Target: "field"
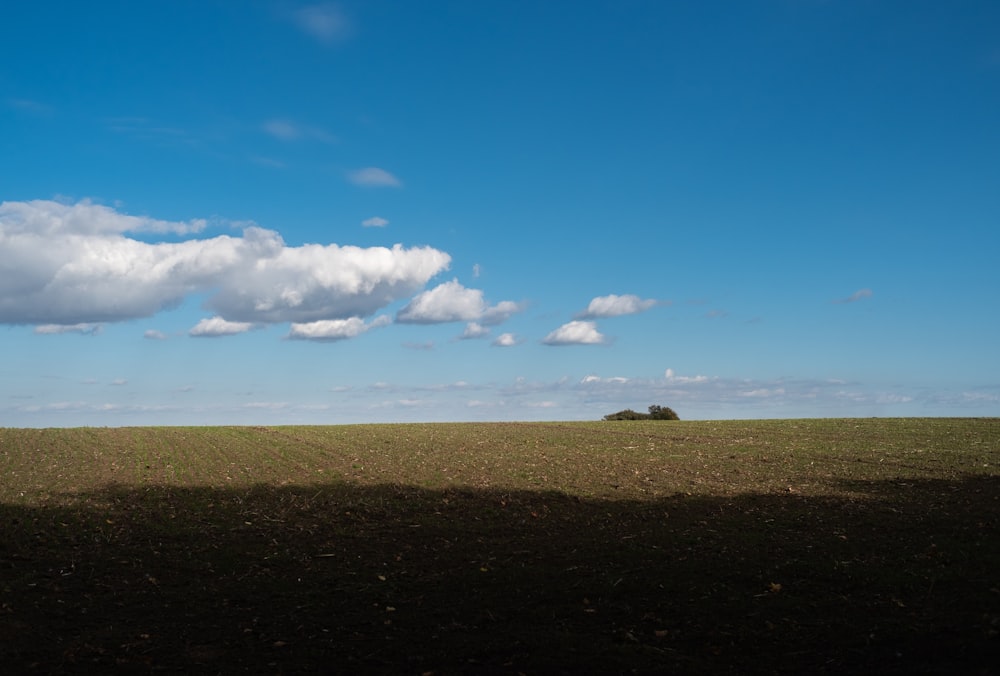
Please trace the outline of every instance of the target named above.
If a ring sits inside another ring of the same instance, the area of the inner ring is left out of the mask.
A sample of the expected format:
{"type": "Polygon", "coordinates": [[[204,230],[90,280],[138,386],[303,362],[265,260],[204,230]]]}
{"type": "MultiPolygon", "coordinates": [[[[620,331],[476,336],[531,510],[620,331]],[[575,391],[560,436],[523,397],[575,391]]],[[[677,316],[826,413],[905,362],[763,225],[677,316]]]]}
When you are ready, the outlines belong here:
{"type": "Polygon", "coordinates": [[[843,420],[447,424],[304,427],[0,429],[0,661],[10,673],[79,673],[83,672],[504,674],[577,673],[889,673],[992,674],[1000,664],[1000,419],[851,419],[843,420]]]}

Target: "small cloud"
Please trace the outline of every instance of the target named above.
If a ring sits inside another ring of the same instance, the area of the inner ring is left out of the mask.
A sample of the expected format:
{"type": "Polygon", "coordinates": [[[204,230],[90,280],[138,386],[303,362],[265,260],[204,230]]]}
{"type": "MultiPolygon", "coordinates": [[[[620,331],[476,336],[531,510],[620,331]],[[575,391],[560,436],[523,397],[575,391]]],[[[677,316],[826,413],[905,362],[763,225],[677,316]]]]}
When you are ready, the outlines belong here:
{"type": "Polygon", "coordinates": [[[389,220],[376,216],[362,221],[362,225],[365,227],[375,227],[379,228],[387,226],[390,222],[389,220]]]}
{"type": "Polygon", "coordinates": [[[522,310],[522,306],[512,301],[503,301],[493,306],[488,306],[481,290],[466,288],[455,279],[441,284],[434,288],[420,293],[398,312],[396,318],[399,323],[429,324],[462,321],[472,321],[487,325],[495,325],[507,320],[510,316],[522,310]]]}
{"type": "Polygon", "coordinates": [[[481,272],[481,267],[478,263],[473,265],[472,273],[474,278],[478,278],[480,276],[481,272]]]}
{"type": "Polygon", "coordinates": [[[492,343],[493,346],[500,347],[509,347],[517,345],[519,342],[514,333],[503,333],[496,338],[492,343]]]}
{"type": "Polygon", "coordinates": [[[757,399],[769,399],[783,396],[785,393],[785,389],[781,387],[776,388],[757,388],[738,392],[738,395],[742,397],[757,399]]]}
{"type": "Polygon", "coordinates": [[[723,318],[728,317],[729,313],[725,310],[717,309],[716,310],[712,310],[706,313],[704,317],[711,318],[723,318]]]}
{"type": "Polygon", "coordinates": [[[97,335],[101,333],[103,325],[90,323],[78,323],[73,325],[51,324],[47,324],[36,326],[34,330],[34,334],[47,335],[70,333],[78,333],[84,335],[97,335]]]}
{"type": "Polygon", "coordinates": [[[876,396],[876,404],[903,404],[913,402],[913,397],[894,393],[881,393],[876,396]]]}
{"type": "Polygon", "coordinates": [[[124,386],[128,383],[127,379],[124,379],[121,378],[113,380],[110,384],[110,385],[115,386],[124,386]]]}
{"type": "Polygon", "coordinates": [[[856,302],[872,296],[873,294],[872,289],[864,288],[857,291],[848,297],[831,301],[836,304],[843,304],[856,302]]]}
{"type": "Polygon", "coordinates": [[[586,310],[576,316],[580,319],[591,319],[636,314],[647,310],[658,305],[659,301],[652,299],[644,300],[635,295],[628,294],[619,296],[612,294],[607,296],[597,297],[591,300],[586,310]]]}
{"type": "Polygon", "coordinates": [[[531,408],[540,408],[544,409],[553,408],[559,408],[559,403],[549,400],[545,401],[534,402],[532,403],[530,402],[525,405],[531,408]]]}
{"type": "Polygon", "coordinates": [[[542,342],[547,345],[559,346],[566,345],[587,345],[604,344],[608,342],[607,338],[597,330],[596,322],[589,321],[574,320],[563,325],[546,336],[542,342]]]}
{"type": "Polygon", "coordinates": [[[672,368],[667,368],[664,373],[664,377],[667,382],[673,384],[689,384],[706,382],[710,379],[705,375],[688,376],[677,376],[672,368]]]}
{"type": "Polygon", "coordinates": [[[614,384],[619,385],[626,384],[630,381],[628,378],[619,376],[615,377],[602,378],[596,375],[589,375],[580,380],[580,384],[614,384]]]}
{"type": "Polygon", "coordinates": [[[156,330],[148,330],[144,332],[143,337],[147,339],[154,340],[167,340],[167,335],[160,331],[156,330]]]}
{"type": "Polygon", "coordinates": [[[513,315],[521,312],[524,308],[524,304],[511,301],[501,301],[494,306],[486,309],[480,319],[484,324],[493,325],[503,323],[513,315]]]}
{"type": "Polygon", "coordinates": [[[391,323],[391,319],[385,315],[381,315],[367,325],[359,316],[346,319],[324,320],[306,323],[292,323],[288,338],[296,340],[308,340],[326,342],[333,342],[357,337],[368,331],[391,323]]]}
{"type": "Polygon", "coordinates": [[[254,328],[254,324],[247,322],[235,322],[229,321],[217,316],[207,319],[203,319],[194,327],[189,331],[189,335],[193,337],[216,337],[240,334],[248,331],[254,328]]]}
{"type": "Polygon", "coordinates": [[[303,7],[293,13],[293,21],[302,31],[324,43],[331,44],[347,38],[351,32],[351,24],[338,6],[332,3],[319,4],[303,7]]]}
{"type": "Polygon", "coordinates": [[[376,167],[368,167],[349,172],[348,176],[348,180],[356,185],[368,187],[400,187],[402,184],[398,178],[386,170],[376,167]]]}
{"type": "Polygon", "coordinates": [[[490,334],[490,329],[483,326],[476,322],[470,322],[466,327],[459,339],[473,339],[484,338],[490,334]]]}

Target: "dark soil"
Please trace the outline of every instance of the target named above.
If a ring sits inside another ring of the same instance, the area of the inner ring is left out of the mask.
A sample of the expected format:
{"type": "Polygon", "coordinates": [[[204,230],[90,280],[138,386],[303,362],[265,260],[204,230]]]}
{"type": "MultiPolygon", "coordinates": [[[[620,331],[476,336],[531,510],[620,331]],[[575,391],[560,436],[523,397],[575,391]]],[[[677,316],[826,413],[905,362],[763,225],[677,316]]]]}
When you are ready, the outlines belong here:
{"type": "Polygon", "coordinates": [[[304,673],[497,674],[664,673],[995,674],[1000,666],[1000,477],[987,475],[950,479],[844,479],[828,494],[801,494],[794,489],[719,495],[677,493],[648,499],[582,497],[563,491],[460,487],[423,488],[399,482],[363,484],[346,481],[281,486],[271,483],[225,488],[174,485],[110,486],[32,505],[0,503],[0,661],[7,673],[304,673]]]}

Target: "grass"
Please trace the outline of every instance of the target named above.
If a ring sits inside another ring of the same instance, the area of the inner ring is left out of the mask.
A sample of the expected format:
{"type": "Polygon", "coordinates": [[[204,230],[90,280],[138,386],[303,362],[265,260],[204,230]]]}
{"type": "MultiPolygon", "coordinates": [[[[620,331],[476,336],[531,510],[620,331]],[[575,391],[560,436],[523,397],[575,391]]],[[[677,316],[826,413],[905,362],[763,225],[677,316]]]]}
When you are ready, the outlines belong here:
{"type": "Polygon", "coordinates": [[[998,673],[1000,650],[1000,419],[868,419],[698,422],[639,422],[0,430],[0,662],[17,672],[353,673],[474,674],[597,673],[998,673]]]}

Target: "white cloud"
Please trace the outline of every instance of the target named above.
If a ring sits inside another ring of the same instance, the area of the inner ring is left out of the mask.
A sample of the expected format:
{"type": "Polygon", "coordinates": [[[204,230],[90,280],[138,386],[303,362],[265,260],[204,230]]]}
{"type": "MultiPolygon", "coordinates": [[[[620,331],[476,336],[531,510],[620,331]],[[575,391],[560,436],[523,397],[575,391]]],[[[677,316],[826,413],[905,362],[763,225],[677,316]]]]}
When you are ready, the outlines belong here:
{"type": "Polygon", "coordinates": [[[635,295],[628,294],[619,296],[612,294],[606,296],[596,297],[590,301],[586,310],[576,315],[580,319],[591,319],[636,314],[647,310],[659,304],[658,300],[648,299],[644,300],[635,295]]]}
{"type": "Polygon", "coordinates": [[[63,236],[114,234],[126,232],[145,233],[170,233],[178,235],[187,235],[201,232],[208,224],[207,219],[193,219],[189,221],[170,221],[122,214],[109,207],[83,200],[75,204],[67,204],[46,200],[33,200],[28,202],[7,201],[0,203],[0,234],[12,239],[21,236],[37,235],[56,238],[63,236]]]}
{"type": "Polygon", "coordinates": [[[629,378],[618,376],[605,378],[595,375],[589,375],[580,380],[580,384],[625,384],[629,382],[629,378]]]}
{"type": "Polygon", "coordinates": [[[124,386],[128,383],[127,379],[121,378],[113,380],[110,384],[113,386],[124,386]]]}
{"type": "Polygon", "coordinates": [[[46,201],[0,203],[0,323],[73,326],[148,317],[165,308],[176,306],[193,293],[209,294],[205,305],[224,321],[251,323],[307,322],[369,316],[382,307],[414,293],[450,264],[450,255],[430,247],[394,248],[308,244],[300,247],[287,247],[277,232],[247,225],[241,237],[226,236],[173,242],[147,243],[128,236],[130,232],[189,234],[203,228],[205,221],[172,222],[129,216],[89,202],[67,205],[46,201]]]}
{"type": "Polygon", "coordinates": [[[348,174],[348,179],[353,183],[357,185],[369,187],[400,187],[402,184],[398,178],[389,172],[383,169],[375,167],[368,167],[353,171],[348,174]]]}
{"type": "Polygon", "coordinates": [[[379,228],[387,226],[390,222],[389,220],[376,216],[362,221],[362,225],[365,227],[377,227],[379,228]]]}
{"type": "Polygon", "coordinates": [[[236,322],[228,321],[219,316],[200,320],[197,325],[189,331],[189,335],[193,337],[215,337],[233,335],[246,332],[254,328],[254,324],[247,322],[236,322]]]}
{"type": "Polygon", "coordinates": [[[708,382],[709,378],[703,375],[691,376],[679,376],[670,368],[665,369],[664,378],[668,383],[681,384],[687,384],[708,382]]]}
{"type": "Polygon", "coordinates": [[[490,329],[483,326],[476,322],[470,322],[465,328],[465,329],[459,339],[471,339],[484,338],[490,334],[490,329]]]}
{"type": "Polygon", "coordinates": [[[546,336],[542,342],[548,345],[600,344],[604,344],[608,342],[607,338],[597,330],[596,322],[575,320],[563,325],[546,336]]]}
{"type": "Polygon", "coordinates": [[[497,305],[487,308],[480,317],[480,321],[488,325],[496,325],[504,322],[513,315],[523,310],[523,305],[512,301],[500,301],[497,305]]]}
{"type": "Polygon", "coordinates": [[[338,6],[331,2],[303,7],[294,12],[293,19],[297,26],[306,33],[322,42],[329,44],[342,40],[349,36],[351,32],[351,24],[338,6]]]}
{"type": "Polygon", "coordinates": [[[853,303],[863,299],[871,297],[873,294],[872,289],[864,288],[857,291],[850,296],[845,298],[835,300],[832,302],[839,304],[853,303]]]}
{"type": "Polygon", "coordinates": [[[880,393],[876,398],[876,403],[881,405],[890,404],[903,404],[913,402],[913,397],[894,393],[880,393]]]}
{"type": "Polygon", "coordinates": [[[160,331],[156,330],[148,330],[144,332],[143,337],[147,339],[158,340],[167,340],[167,335],[160,331]]]}
{"type": "Polygon", "coordinates": [[[332,342],[356,337],[372,329],[387,325],[392,322],[388,316],[382,315],[367,325],[360,317],[353,317],[345,319],[327,320],[305,323],[293,323],[287,338],[294,339],[332,342]]]}
{"type": "Polygon", "coordinates": [[[742,391],[737,394],[742,397],[765,399],[782,396],[786,393],[784,388],[779,387],[777,388],[758,388],[742,391]]]}
{"type": "Polygon", "coordinates": [[[502,347],[508,347],[517,345],[519,341],[514,333],[503,333],[496,338],[492,343],[493,346],[502,347]]]}
{"type": "Polygon", "coordinates": [[[972,402],[976,402],[991,403],[1000,402],[1000,394],[987,392],[968,391],[960,393],[960,398],[963,403],[972,402]]]}
{"type": "Polygon", "coordinates": [[[34,330],[35,334],[49,334],[78,333],[86,335],[96,335],[100,333],[102,329],[101,324],[81,323],[75,324],[47,324],[36,326],[34,330]]]}
{"type": "Polygon", "coordinates": [[[252,266],[240,266],[226,276],[219,291],[207,304],[222,315],[235,320],[261,322],[308,322],[370,315],[382,307],[415,291],[450,264],[450,255],[428,247],[405,249],[397,244],[391,249],[380,247],[365,248],[332,245],[308,245],[294,248],[280,247],[273,255],[259,257],[252,266]]]}
{"type": "Polygon", "coordinates": [[[473,321],[489,325],[499,324],[521,309],[520,305],[511,301],[504,301],[494,306],[488,306],[483,297],[483,290],[465,288],[456,279],[419,294],[397,313],[396,321],[403,323],[414,323],[423,324],[462,321],[473,321]]]}

